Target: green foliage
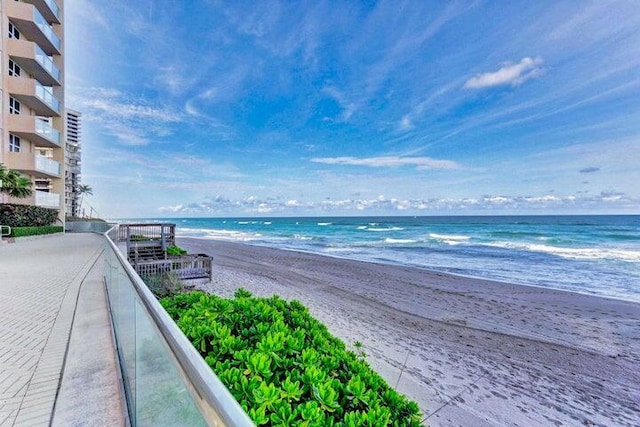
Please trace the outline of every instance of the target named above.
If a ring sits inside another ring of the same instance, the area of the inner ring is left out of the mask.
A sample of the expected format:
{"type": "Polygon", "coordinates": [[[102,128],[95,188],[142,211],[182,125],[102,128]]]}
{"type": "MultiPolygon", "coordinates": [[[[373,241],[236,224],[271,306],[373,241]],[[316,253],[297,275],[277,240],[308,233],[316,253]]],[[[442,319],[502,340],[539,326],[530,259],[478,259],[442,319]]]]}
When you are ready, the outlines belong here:
{"type": "Polygon", "coordinates": [[[149,289],[158,299],[173,296],[183,292],[183,285],[179,278],[174,273],[168,272],[165,272],[153,275],[148,275],[141,277],[149,289]]]}
{"type": "Polygon", "coordinates": [[[20,237],[51,234],[63,232],[63,226],[42,226],[40,227],[13,227],[12,230],[11,237],[20,237]]]}
{"type": "Polygon", "coordinates": [[[187,251],[175,245],[173,245],[167,247],[166,251],[168,256],[177,256],[186,255],[187,251]]]}
{"type": "Polygon", "coordinates": [[[257,425],[274,426],[413,426],[420,426],[419,407],[394,390],[367,364],[362,355],[348,350],[343,342],[332,336],[325,326],[312,317],[303,305],[296,301],[287,302],[276,296],[269,298],[255,298],[245,289],[237,289],[234,299],[227,299],[199,292],[190,292],[163,299],[160,302],[257,425]]]}
{"type": "Polygon", "coordinates": [[[4,193],[16,198],[25,198],[30,196],[33,191],[32,187],[33,185],[30,178],[14,170],[7,169],[4,165],[0,163],[0,193],[4,193]]]}
{"type": "Polygon", "coordinates": [[[93,195],[92,190],[92,189],[89,185],[85,184],[80,184],[77,188],[77,192],[80,196],[80,199],[78,205],[78,210],[79,212],[82,208],[83,201],[85,195],[93,195]]]}
{"type": "Polygon", "coordinates": [[[243,288],[239,288],[235,291],[234,296],[236,298],[248,298],[252,297],[252,293],[243,288]]]}
{"type": "Polygon", "coordinates": [[[12,227],[34,227],[47,226],[55,223],[59,212],[55,209],[44,208],[37,206],[22,205],[16,204],[0,204],[0,224],[12,227]]]}

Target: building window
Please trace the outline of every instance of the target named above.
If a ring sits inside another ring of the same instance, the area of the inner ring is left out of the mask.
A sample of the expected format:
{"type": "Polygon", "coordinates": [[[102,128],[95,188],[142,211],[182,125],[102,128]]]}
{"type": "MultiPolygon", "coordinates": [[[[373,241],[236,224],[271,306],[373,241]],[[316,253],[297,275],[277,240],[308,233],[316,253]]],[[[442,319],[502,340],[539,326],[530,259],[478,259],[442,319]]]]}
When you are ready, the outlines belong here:
{"type": "Polygon", "coordinates": [[[20,33],[13,23],[9,22],[8,28],[9,32],[8,37],[11,39],[20,39],[20,33]]]}
{"type": "Polygon", "coordinates": [[[21,69],[17,63],[10,59],[9,62],[9,76],[11,76],[20,77],[21,73],[21,69]]]}
{"type": "Polygon", "coordinates": [[[9,151],[12,152],[20,152],[21,150],[21,139],[18,137],[10,133],[9,138],[9,151]]]}
{"type": "Polygon", "coordinates": [[[11,96],[9,99],[9,113],[12,114],[20,114],[21,106],[20,102],[11,96]]]}

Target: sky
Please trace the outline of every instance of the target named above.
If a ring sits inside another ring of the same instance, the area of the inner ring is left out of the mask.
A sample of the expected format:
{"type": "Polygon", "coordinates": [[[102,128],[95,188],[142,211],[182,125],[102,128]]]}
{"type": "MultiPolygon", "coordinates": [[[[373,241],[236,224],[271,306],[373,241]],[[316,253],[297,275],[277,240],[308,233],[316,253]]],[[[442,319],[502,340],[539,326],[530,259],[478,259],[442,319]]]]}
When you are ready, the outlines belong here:
{"type": "Polygon", "coordinates": [[[309,2],[173,0],[65,0],[66,107],[82,112],[82,182],[93,187],[85,205],[105,218],[387,215],[640,214],[640,4],[636,1],[360,1],[309,2]]]}

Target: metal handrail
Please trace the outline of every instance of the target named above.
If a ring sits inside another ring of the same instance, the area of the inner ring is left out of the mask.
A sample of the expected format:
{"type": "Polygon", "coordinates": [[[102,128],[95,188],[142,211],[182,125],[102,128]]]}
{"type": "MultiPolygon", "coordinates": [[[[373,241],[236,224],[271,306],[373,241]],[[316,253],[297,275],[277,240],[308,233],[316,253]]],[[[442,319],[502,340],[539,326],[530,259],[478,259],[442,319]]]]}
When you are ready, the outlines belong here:
{"type": "Polygon", "coordinates": [[[11,235],[12,231],[11,227],[10,226],[0,225],[0,236],[4,237],[9,236],[11,235]],[[5,229],[9,230],[6,232],[3,230],[5,229]]]}
{"type": "Polygon", "coordinates": [[[160,304],[114,243],[109,236],[118,225],[103,234],[131,282],[141,302],[168,346],[187,384],[194,399],[207,423],[214,426],[255,427],[255,425],[232,395],[207,364],[191,343],[160,304]]]}

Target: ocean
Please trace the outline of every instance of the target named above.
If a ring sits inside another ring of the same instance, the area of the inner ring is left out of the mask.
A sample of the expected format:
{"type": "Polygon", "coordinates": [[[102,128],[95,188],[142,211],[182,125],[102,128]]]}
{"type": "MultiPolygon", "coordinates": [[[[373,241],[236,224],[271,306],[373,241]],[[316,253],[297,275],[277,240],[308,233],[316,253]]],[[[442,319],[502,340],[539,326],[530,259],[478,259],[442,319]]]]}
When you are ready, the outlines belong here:
{"type": "Polygon", "coordinates": [[[192,218],[156,219],[147,221],[177,223],[177,237],[192,237],[208,239],[218,239],[360,260],[418,267],[466,276],[573,291],[640,302],[640,215],[622,216],[456,216],[430,217],[334,217],[240,218],[192,218]]]}

